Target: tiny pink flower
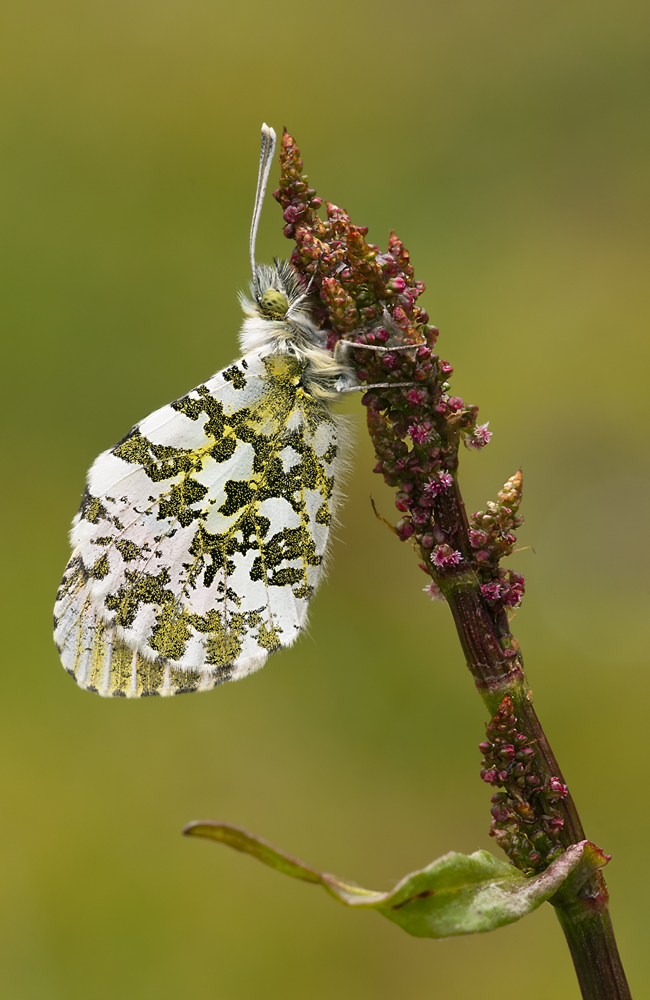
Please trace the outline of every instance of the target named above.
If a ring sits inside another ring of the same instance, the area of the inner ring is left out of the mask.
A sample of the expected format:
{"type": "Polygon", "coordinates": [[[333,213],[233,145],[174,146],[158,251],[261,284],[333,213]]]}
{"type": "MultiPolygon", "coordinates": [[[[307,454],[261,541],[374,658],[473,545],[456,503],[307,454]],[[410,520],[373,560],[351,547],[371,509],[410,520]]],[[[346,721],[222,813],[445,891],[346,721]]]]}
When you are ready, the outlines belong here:
{"type": "MultiPolygon", "coordinates": [[[[516,608],[520,606],[525,592],[525,582],[523,577],[518,577],[518,579],[511,579],[510,586],[505,586],[502,595],[502,599],[504,604],[511,607],[516,608]]],[[[513,572],[512,577],[516,576],[513,572]]]]}
{"type": "Polygon", "coordinates": [[[435,498],[442,490],[437,480],[433,479],[430,479],[423,489],[422,496],[422,500],[426,503],[432,503],[435,498]]]}
{"type": "Polygon", "coordinates": [[[438,586],[435,581],[431,581],[431,583],[423,589],[424,592],[429,594],[432,600],[435,600],[443,602],[446,600],[442,592],[438,586]]]}
{"type": "Polygon", "coordinates": [[[466,441],[467,447],[473,448],[479,450],[489,443],[492,436],[492,432],[488,430],[489,422],[484,424],[476,426],[473,431],[472,434],[467,436],[466,441]]]}
{"type": "Polygon", "coordinates": [[[450,546],[446,544],[441,544],[435,551],[432,557],[432,563],[438,567],[443,567],[457,564],[461,561],[462,557],[461,553],[456,550],[452,550],[450,546]]]}
{"type": "Polygon", "coordinates": [[[424,391],[420,389],[410,389],[407,393],[407,400],[410,404],[415,405],[422,405],[426,399],[426,395],[424,391]]]}
{"type": "Polygon", "coordinates": [[[448,407],[454,411],[459,411],[462,407],[464,402],[462,398],[458,397],[449,397],[448,402],[448,407]]]}
{"type": "Polygon", "coordinates": [[[424,443],[429,440],[431,433],[431,423],[428,421],[424,421],[420,423],[415,423],[410,426],[408,431],[409,435],[414,442],[420,444],[424,443]]]}
{"type": "Polygon", "coordinates": [[[453,477],[447,472],[441,472],[434,477],[430,478],[423,490],[422,495],[422,499],[427,503],[432,503],[435,498],[451,486],[453,482],[453,477]]]}
{"type": "Polygon", "coordinates": [[[484,445],[488,444],[492,436],[492,432],[488,430],[489,422],[484,423],[486,424],[478,425],[476,428],[476,432],[479,436],[484,445]]]}
{"type": "Polygon", "coordinates": [[[498,582],[495,581],[481,586],[481,591],[484,597],[488,600],[495,601],[499,599],[500,593],[500,586],[498,582]]]}
{"type": "Polygon", "coordinates": [[[470,542],[473,548],[477,549],[487,544],[488,538],[487,534],[484,532],[470,529],[470,542]]]}

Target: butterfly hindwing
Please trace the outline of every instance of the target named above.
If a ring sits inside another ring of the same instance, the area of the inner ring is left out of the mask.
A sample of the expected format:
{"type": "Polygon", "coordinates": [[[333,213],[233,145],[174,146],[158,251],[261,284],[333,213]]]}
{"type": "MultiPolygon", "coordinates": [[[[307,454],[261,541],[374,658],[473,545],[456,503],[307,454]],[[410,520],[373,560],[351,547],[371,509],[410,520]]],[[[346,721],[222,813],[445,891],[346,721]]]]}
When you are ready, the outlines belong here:
{"type": "Polygon", "coordinates": [[[305,624],[308,604],[321,573],[332,514],[337,464],[337,419],[299,384],[306,364],[293,354],[250,354],[186,395],[148,416],[111,450],[101,454],[89,472],[87,489],[72,530],[73,552],[57,598],[55,635],[64,665],[80,684],[106,695],[139,696],[209,688],[225,680],[240,678],[262,666],[269,653],[293,642],[305,624]]]}

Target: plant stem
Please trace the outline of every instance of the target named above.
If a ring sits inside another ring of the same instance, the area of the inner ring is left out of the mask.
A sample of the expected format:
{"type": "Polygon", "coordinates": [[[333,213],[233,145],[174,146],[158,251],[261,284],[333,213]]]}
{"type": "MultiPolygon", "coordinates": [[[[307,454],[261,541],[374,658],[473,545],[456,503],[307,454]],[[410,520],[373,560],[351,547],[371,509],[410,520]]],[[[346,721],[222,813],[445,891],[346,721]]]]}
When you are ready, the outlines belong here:
{"type": "Polygon", "coordinates": [[[556,912],[566,937],[583,997],[587,1000],[609,1000],[613,998],[627,998],[631,996],[618,951],[607,903],[607,892],[603,876],[598,872],[588,885],[589,897],[575,899],[572,903],[560,906],[556,904],[556,912]]]}
{"type": "MultiPolygon", "coordinates": [[[[491,715],[495,714],[506,695],[510,696],[519,727],[532,737],[535,745],[537,769],[545,779],[555,777],[564,782],[560,768],[536,713],[518,645],[511,635],[505,615],[495,615],[482,596],[478,579],[461,567],[450,566],[438,580],[450,607],[469,669],[491,715]],[[509,649],[517,649],[514,657],[504,658],[504,644],[509,649]]],[[[609,913],[607,888],[601,871],[596,871],[572,893],[559,893],[551,900],[567,940],[584,1000],[628,1000],[631,996],[619,954],[609,913]]],[[[453,531],[455,544],[464,555],[471,552],[467,515],[457,481],[434,501],[436,522],[453,531]]],[[[557,805],[564,823],[557,837],[565,848],[586,838],[572,795],[568,793],[557,805]]]]}
{"type": "MultiPolygon", "coordinates": [[[[541,870],[566,847],[586,840],[575,805],[533,706],[519,645],[510,632],[506,608],[519,606],[524,578],[499,568],[500,559],[512,552],[522,483],[520,472],[509,480],[498,498],[471,530],[456,478],[459,441],[479,450],[491,439],[487,424],[476,426],[478,408],[449,395],[452,367],[433,352],[438,333],[417,303],[425,285],[416,280],[407,250],[392,232],[385,253],[365,241],[366,228],[353,225],[345,210],[326,202],[326,221],[317,214],[322,202],[308,185],[299,149],[286,130],[282,140],[280,188],[273,194],[283,207],[286,237],[297,242],[291,260],[309,287],[314,287],[314,319],[328,334],[329,347],[346,338],[351,346],[348,359],[360,383],[367,383],[368,426],[378,460],[375,469],[397,491],[396,506],[405,515],[394,528],[400,540],[412,539],[433,582],[432,596],[443,596],[449,604],[470,672],[493,718],[488,728],[490,765],[481,775],[502,790],[493,797],[493,834],[522,871],[541,870]],[[398,354],[406,344],[414,349],[398,354]]],[[[630,994],[619,957],[609,915],[607,890],[601,872],[590,870],[580,878],[570,879],[551,900],[565,932],[584,1000],[626,1000],[630,994]]]]}

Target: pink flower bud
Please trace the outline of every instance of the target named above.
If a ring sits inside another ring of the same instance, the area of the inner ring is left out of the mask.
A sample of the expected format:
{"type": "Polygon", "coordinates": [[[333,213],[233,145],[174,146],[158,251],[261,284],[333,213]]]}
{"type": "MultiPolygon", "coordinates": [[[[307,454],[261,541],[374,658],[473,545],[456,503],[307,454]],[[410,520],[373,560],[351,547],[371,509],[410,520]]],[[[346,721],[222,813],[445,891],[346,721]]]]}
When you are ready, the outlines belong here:
{"type": "Polygon", "coordinates": [[[401,541],[407,541],[413,534],[414,530],[413,525],[409,518],[403,518],[396,524],[396,532],[401,541]]]}

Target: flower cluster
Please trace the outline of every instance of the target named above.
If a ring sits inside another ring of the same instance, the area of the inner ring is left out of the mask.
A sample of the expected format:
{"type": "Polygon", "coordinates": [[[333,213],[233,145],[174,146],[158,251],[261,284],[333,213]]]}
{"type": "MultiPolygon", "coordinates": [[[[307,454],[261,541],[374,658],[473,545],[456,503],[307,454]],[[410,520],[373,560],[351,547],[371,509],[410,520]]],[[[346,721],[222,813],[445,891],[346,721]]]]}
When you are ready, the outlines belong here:
{"type": "Polygon", "coordinates": [[[308,185],[297,145],[285,130],[282,141],[280,188],[273,194],[282,206],[286,236],[296,241],[291,261],[306,280],[312,279],[319,300],[314,309],[315,319],[327,330],[330,349],[343,337],[350,342],[348,357],[360,382],[389,383],[386,388],[368,390],[363,399],[377,459],[375,471],[397,490],[396,506],[404,516],[396,527],[401,540],[411,539],[419,547],[425,571],[439,581],[472,558],[471,548],[457,539],[458,526],[438,516],[435,510],[454,492],[459,443],[463,438],[469,447],[482,447],[491,437],[486,425],[476,426],[478,408],[449,393],[452,367],[434,352],[438,331],[416,302],[424,290],[423,282],[416,281],[408,252],[395,234],[391,233],[385,253],[366,241],[367,228],[354,226],[346,212],[327,201],[325,221],[317,213],[323,202],[308,185]],[[401,348],[393,351],[365,349],[361,346],[401,348]],[[391,383],[407,383],[394,388],[391,383]]]}
{"type": "Polygon", "coordinates": [[[536,770],[536,756],[534,746],[526,734],[519,731],[511,698],[506,696],[486,729],[487,740],[478,746],[484,756],[481,776],[484,781],[500,789],[492,797],[492,823],[490,833],[519,869],[540,872],[563,851],[558,835],[564,824],[556,804],[567,796],[567,788],[558,777],[551,776],[543,780],[536,770]]]}
{"type": "Polygon", "coordinates": [[[516,539],[515,530],[524,522],[517,512],[521,503],[523,478],[521,470],[510,478],[499,493],[496,502],[488,502],[486,511],[476,512],[470,520],[470,538],[475,564],[481,583],[481,590],[484,597],[496,611],[504,607],[517,608],[521,603],[525,587],[524,577],[512,571],[499,568],[500,559],[512,553],[516,539]]]}
{"type": "MultiPolygon", "coordinates": [[[[421,557],[420,565],[430,579],[425,590],[434,600],[447,600],[461,635],[478,648],[468,665],[480,684],[504,678],[504,663],[511,664],[508,676],[522,676],[518,643],[510,633],[506,611],[520,606],[524,591],[524,577],[499,565],[502,558],[512,553],[521,519],[518,514],[522,490],[521,471],[509,479],[495,501],[468,520],[457,483],[458,451],[462,440],[469,449],[482,449],[492,438],[487,423],[477,424],[478,407],[451,393],[452,367],[435,352],[438,332],[418,303],[425,286],[415,279],[407,250],[392,232],[385,252],[366,241],[367,228],[354,226],[345,211],[325,201],[325,219],[318,214],[324,203],[308,185],[297,145],[285,131],[282,142],[280,188],[274,193],[283,208],[286,236],[296,242],[291,261],[314,295],[313,317],[326,333],[329,350],[342,340],[347,343],[346,356],[360,383],[369,385],[363,399],[376,456],[375,470],[396,493],[395,504],[401,516],[394,529],[399,539],[413,543],[421,557]]],[[[530,736],[518,729],[512,700],[506,696],[487,729],[482,778],[496,789],[492,802],[492,834],[518,867],[526,871],[541,871],[559,854],[564,823],[560,807],[568,792],[559,778],[551,775],[530,736]]]]}
{"type": "Polygon", "coordinates": [[[481,585],[481,591],[485,599],[494,607],[505,607],[516,608],[520,606],[525,589],[525,581],[523,576],[511,570],[498,568],[497,577],[488,583],[481,585]]]}

